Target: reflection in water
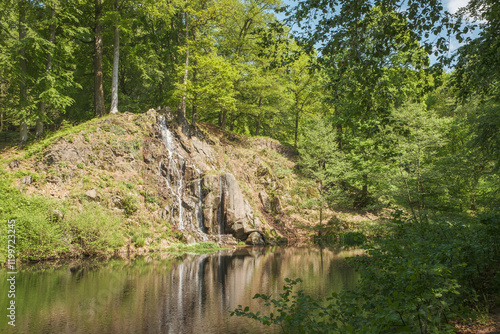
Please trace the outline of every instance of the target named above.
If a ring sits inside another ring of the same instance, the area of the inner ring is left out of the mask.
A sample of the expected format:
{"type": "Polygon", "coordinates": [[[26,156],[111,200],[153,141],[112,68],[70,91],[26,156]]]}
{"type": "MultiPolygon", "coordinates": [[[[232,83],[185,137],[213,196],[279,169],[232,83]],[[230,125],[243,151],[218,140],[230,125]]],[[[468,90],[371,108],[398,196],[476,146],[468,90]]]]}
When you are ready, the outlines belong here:
{"type": "MultiPolygon", "coordinates": [[[[229,312],[239,305],[248,305],[254,311],[266,309],[261,301],[251,299],[257,293],[272,294],[276,296],[280,293],[286,277],[304,279],[298,287],[314,297],[325,297],[336,291],[354,286],[358,276],[345,262],[345,257],[360,254],[359,250],[338,252],[316,248],[247,248],[231,251],[223,251],[208,255],[195,255],[187,254],[175,257],[167,254],[164,259],[142,258],[131,260],[112,260],[100,265],[92,261],[66,265],[61,268],[27,269],[18,273],[16,285],[16,328],[11,328],[6,321],[0,321],[0,333],[149,333],[275,333],[279,328],[265,327],[249,319],[229,316],[229,312]]],[[[7,291],[6,273],[3,269],[0,273],[0,291],[7,291]]],[[[0,308],[6,310],[6,298],[2,296],[0,308]]]]}

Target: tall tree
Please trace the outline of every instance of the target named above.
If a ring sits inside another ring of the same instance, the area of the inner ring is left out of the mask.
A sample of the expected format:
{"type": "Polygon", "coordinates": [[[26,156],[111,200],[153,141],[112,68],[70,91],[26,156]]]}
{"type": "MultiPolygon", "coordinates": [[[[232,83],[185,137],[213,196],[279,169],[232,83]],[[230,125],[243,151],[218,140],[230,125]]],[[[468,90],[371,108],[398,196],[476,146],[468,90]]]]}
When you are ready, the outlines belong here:
{"type": "Polygon", "coordinates": [[[102,0],[94,0],[94,63],[94,108],[95,116],[99,117],[105,115],[105,107],[103,83],[103,20],[102,22],[103,14],[103,4],[102,0]]]}
{"type": "Polygon", "coordinates": [[[113,51],[113,58],[112,81],[112,89],[111,106],[110,113],[114,114],[118,113],[118,87],[119,79],[118,81],[120,46],[120,17],[121,7],[120,0],[115,0],[114,6],[115,12],[114,36],[113,51]]]}
{"type": "MultiPolygon", "coordinates": [[[[46,54],[46,66],[45,71],[47,75],[51,75],[52,69],[52,61],[54,49],[55,40],[56,36],[56,22],[55,24],[56,16],[56,12],[55,3],[51,4],[48,2],[47,4],[49,8],[50,12],[49,29],[48,46],[46,54]]],[[[44,130],[44,118],[46,113],[46,109],[47,103],[43,98],[40,102],[39,113],[36,122],[36,128],[35,133],[36,137],[42,137],[44,130]]]]}
{"type": "Polygon", "coordinates": [[[20,142],[26,142],[28,138],[28,127],[27,123],[28,113],[28,100],[27,85],[26,81],[28,76],[27,69],[26,52],[25,41],[27,32],[26,19],[28,8],[28,2],[24,0],[20,0],[18,8],[19,14],[18,32],[20,49],[19,50],[20,80],[19,78],[20,106],[21,121],[20,124],[20,142]]]}

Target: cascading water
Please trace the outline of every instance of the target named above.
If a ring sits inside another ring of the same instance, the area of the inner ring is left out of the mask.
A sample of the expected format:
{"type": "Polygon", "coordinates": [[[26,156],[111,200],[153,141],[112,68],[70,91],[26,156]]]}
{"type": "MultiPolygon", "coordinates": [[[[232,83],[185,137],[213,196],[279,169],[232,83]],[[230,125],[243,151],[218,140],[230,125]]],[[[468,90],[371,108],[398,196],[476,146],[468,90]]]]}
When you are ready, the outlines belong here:
{"type": "MultiPolygon", "coordinates": [[[[175,151],[175,145],[172,132],[167,128],[165,117],[160,115],[159,119],[162,141],[168,151],[169,157],[167,171],[168,175],[165,178],[167,185],[174,197],[177,197],[179,215],[178,228],[181,230],[185,229],[183,218],[182,195],[182,191],[184,174],[183,170],[185,166],[184,158],[175,151]],[[170,180],[172,173],[174,174],[174,183],[177,187],[172,187],[170,180]],[[174,154],[178,157],[179,165],[177,163],[173,158],[174,154]]],[[[160,165],[160,176],[161,172],[161,162],[160,165]]]]}
{"type": "Polygon", "coordinates": [[[164,116],[159,116],[159,122],[162,141],[168,152],[168,165],[166,169],[167,175],[165,178],[162,173],[162,163],[159,164],[159,175],[165,179],[167,186],[171,193],[177,201],[178,211],[178,230],[191,230],[195,232],[199,240],[208,241],[208,237],[205,231],[203,220],[203,204],[202,181],[202,172],[191,162],[192,167],[196,172],[198,176],[198,189],[197,214],[195,220],[189,212],[184,222],[184,211],[182,197],[183,196],[184,178],[186,166],[186,162],[182,156],[177,152],[173,134],[168,128],[166,124],[166,120],[164,116]]]}

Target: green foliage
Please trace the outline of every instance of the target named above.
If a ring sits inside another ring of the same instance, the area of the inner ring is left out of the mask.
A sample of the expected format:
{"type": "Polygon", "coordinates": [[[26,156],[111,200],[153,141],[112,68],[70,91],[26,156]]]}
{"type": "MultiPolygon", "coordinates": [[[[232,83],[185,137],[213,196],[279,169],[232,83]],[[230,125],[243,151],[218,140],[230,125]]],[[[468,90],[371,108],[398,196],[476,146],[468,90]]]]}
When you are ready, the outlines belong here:
{"type": "Polygon", "coordinates": [[[137,199],[132,195],[124,195],[120,202],[120,208],[123,209],[126,215],[129,216],[136,212],[138,209],[137,199]]]}
{"type": "Polygon", "coordinates": [[[62,225],[71,238],[71,243],[77,246],[81,252],[86,255],[97,256],[107,255],[111,252],[121,247],[124,242],[124,234],[121,225],[122,218],[109,211],[96,203],[88,203],[84,205],[82,213],[72,210],[67,213],[67,217],[62,225]]]}
{"type": "MultiPolygon", "coordinates": [[[[68,243],[63,240],[63,230],[52,210],[60,205],[57,201],[37,196],[32,197],[24,195],[17,189],[12,188],[10,185],[11,180],[5,178],[3,174],[0,183],[0,218],[2,222],[2,232],[0,235],[0,241],[7,246],[7,221],[12,220],[16,220],[16,248],[17,252],[16,257],[20,260],[37,260],[43,258],[55,257],[65,253],[68,249],[68,243]]],[[[0,251],[0,262],[4,262],[6,258],[7,247],[3,247],[0,251]]]]}
{"type": "Polygon", "coordinates": [[[396,215],[396,229],[389,237],[367,247],[365,256],[358,256],[349,260],[359,271],[361,278],[356,288],[330,297],[325,300],[311,298],[300,291],[294,293],[293,288],[300,280],[288,281],[278,299],[258,294],[253,298],[259,298],[274,309],[271,313],[252,312],[239,306],[231,315],[250,317],[266,325],[279,324],[285,333],[396,333],[407,332],[430,333],[453,333],[454,329],[449,320],[471,315],[481,302],[478,296],[488,292],[485,288],[489,269],[499,258],[498,229],[494,233],[483,227],[490,225],[497,227],[497,216],[485,217],[482,224],[438,219],[426,223],[402,220],[396,215]]]}
{"type": "MultiPolygon", "coordinates": [[[[17,258],[21,261],[27,260],[36,261],[43,259],[80,255],[82,253],[88,255],[106,255],[122,246],[124,240],[121,225],[122,218],[94,203],[85,204],[81,213],[74,209],[65,208],[67,203],[53,199],[36,196],[27,196],[9,185],[11,180],[2,177],[0,184],[0,219],[5,222],[1,228],[6,231],[8,220],[16,220],[16,240],[17,258]],[[63,211],[54,211],[58,208],[63,211]]],[[[5,249],[0,249],[0,261],[5,261],[5,249]]],[[[0,241],[6,243],[6,233],[0,233],[0,241]]]]}
{"type": "Polygon", "coordinates": [[[135,247],[140,248],[145,246],[146,239],[142,236],[134,236],[131,241],[135,244],[135,247]]]}
{"type": "Polygon", "coordinates": [[[215,251],[221,249],[216,243],[212,242],[200,242],[198,243],[192,244],[190,245],[182,243],[175,244],[168,247],[169,250],[173,252],[180,252],[184,253],[188,252],[201,253],[207,253],[215,251]]]}
{"type": "Polygon", "coordinates": [[[279,298],[275,299],[263,294],[256,294],[253,298],[263,300],[266,307],[272,306],[275,311],[266,316],[260,312],[250,312],[248,307],[243,308],[240,304],[236,310],[231,312],[231,316],[241,316],[256,320],[267,326],[274,325],[279,325],[284,333],[306,333],[321,332],[327,329],[332,330],[336,327],[329,321],[327,309],[321,306],[320,301],[307,296],[301,289],[297,293],[293,293],[294,286],[303,281],[300,279],[293,280],[285,278],[286,285],[283,286],[283,292],[279,294],[279,298]]]}

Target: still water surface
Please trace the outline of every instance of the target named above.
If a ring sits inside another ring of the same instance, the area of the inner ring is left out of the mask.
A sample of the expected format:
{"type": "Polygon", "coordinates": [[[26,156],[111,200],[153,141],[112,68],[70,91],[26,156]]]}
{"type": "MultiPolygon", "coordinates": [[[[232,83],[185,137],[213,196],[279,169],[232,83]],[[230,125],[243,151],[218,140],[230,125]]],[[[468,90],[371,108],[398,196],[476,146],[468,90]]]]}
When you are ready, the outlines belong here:
{"type": "Polygon", "coordinates": [[[358,275],[346,264],[345,257],[361,254],[359,250],[342,251],[314,248],[248,248],[222,251],[207,255],[186,254],[175,256],[170,254],[124,260],[96,261],[77,261],[58,266],[50,265],[31,267],[24,266],[17,274],[16,289],[16,328],[9,326],[6,319],[7,291],[6,271],[2,269],[0,273],[1,309],[4,310],[0,324],[0,333],[176,333],[207,333],[279,333],[279,328],[267,327],[249,319],[229,316],[229,312],[235,309],[238,305],[249,306],[252,311],[266,311],[263,302],[251,298],[257,293],[271,294],[277,297],[282,290],[285,278],[303,278],[299,288],[315,297],[325,297],[342,289],[354,287],[358,275]]]}

